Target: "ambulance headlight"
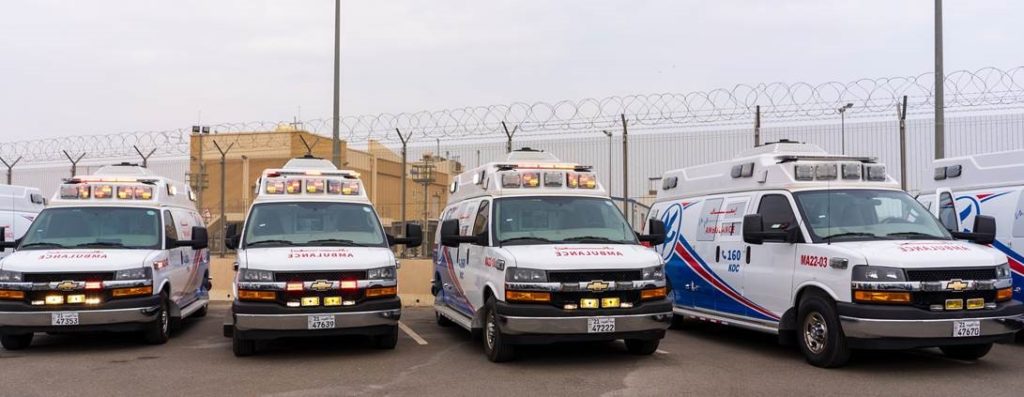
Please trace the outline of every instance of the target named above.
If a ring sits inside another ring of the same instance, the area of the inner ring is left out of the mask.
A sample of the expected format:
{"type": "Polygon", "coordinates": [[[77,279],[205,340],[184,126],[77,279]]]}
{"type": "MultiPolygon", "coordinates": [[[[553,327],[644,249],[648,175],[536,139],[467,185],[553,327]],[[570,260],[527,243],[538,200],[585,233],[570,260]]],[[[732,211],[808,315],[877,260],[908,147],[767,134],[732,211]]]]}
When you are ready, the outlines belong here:
{"type": "Polygon", "coordinates": [[[996,274],[998,279],[1007,279],[1011,278],[1011,270],[1008,263],[1004,263],[996,268],[996,274]]]}
{"type": "Polygon", "coordinates": [[[239,269],[239,280],[246,282],[269,282],[273,281],[273,273],[269,271],[261,270],[239,269]]]}
{"type": "Polygon", "coordinates": [[[506,274],[506,281],[513,282],[547,282],[546,272],[543,270],[524,268],[512,267],[514,268],[508,268],[506,274]]]}
{"type": "Polygon", "coordinates": [[[899,268],[860,265],[853,267],[853,281],[880,282],[891,282],[906,281],[905,273],[903,269],[899,268]]]}
{"type": "Polygon", "coordinates": [[[18,272],[10,271],[0,271],[0,282],[22,282],[23,278],[22,273],[18,272]]]}
{"type": "Polygon", "coordinates": [[[115,272],[115,280],[141,280],[148,279],[152,278],[152,272],[151,268],[147,267],[137,268],[119,270],[115,272]]]}
{"type": "Polygon", "coordinates": [[[374,280],[388,280],[395,279],[397,275],[396,268],[395,266],[387,266],[385,267],[375,268],[367,270],[367,279],[374,280]]]}
{"type": "Polygon", "coordinates": [[[661,281],[665,279],[664,265],[660,265],[656,266],[650,267],[643,269],[643,280],[650,280],[661,281]]]}

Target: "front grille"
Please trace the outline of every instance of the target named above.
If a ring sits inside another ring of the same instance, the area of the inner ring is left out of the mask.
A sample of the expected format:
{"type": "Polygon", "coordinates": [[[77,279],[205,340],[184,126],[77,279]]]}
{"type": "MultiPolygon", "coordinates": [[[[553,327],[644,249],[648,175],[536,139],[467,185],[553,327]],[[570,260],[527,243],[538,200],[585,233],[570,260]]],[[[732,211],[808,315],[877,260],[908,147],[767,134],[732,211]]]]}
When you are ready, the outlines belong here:
{"type": "Polygon", "coordinates": [[[93,272],[91,273],[24,273],[23,278],[25,282],[41,283],[58,282],[69,280],[74,281],[109,281],[114,279],[114,272],[93,272]]]}
{"type": "Polygon", "coordinates": [[[965,280],[990,280],[996,278],[996,268],[974,268],[972,269],[938,269],[916,270],[907,270],[907,276],[909,281],[929,282],[940,281],[944,281],[956,279],[965,280]]]}
{"type": "Polygon", "coordinates": [[[275,281],[279,282],[298,281],[306,281],[327,280],[331,281],[344,280],[356,280],[365,279],[366,271],[329,271],[327,272],[278,272],[274,274],[275,281]]]}
{"type": "Polygon", "coordinates": [[[643,276],[642,270],[631,270],[629,271],[599,271],[577,272],[548,272],[548,280],[551,282],[587,282],[596,280],[605,281],[614,281],[618,282],[627,281],[641,280],[643,276]]]}
{"type": "Polygon", "coordinates": [[[912,293],[911,300],[913,306],[923,309],[929,309],[931,305],[943,305],[947,299],[961,299],[965,301],[969,299],[978,298],[982,298],[988,303],[995,302],[996,294],[996,290],[976,290],[974,291],[955,292],[947,291],[918,291],[912,293]]]}
{"type": "MultiPolygon", "coordinates": [[[[620,303],[631,303],[637,306],[640,302],[640,291],[636,290],[629,290],[627,291],[608,291],[601,293],[596,293],[587,291],[571,292],[557,292],[552,294],[551,300],[551,304],[557,307],[562,308],[566,304],[580,304],[581,299],[591,298],[596,299],[615,297],[620,298],[620,303]]],[[[578,309],[581,310],[589,310],[587,309],[578,309]]]]}

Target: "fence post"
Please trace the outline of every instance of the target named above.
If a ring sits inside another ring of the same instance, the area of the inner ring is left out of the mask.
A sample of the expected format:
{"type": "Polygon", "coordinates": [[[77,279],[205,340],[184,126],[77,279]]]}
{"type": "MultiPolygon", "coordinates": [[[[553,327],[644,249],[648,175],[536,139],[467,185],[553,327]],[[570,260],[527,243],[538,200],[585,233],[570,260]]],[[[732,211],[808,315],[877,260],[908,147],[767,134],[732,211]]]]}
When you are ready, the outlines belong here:
{"type": "Polygon", "coordinates": [[[519,125],[514,126],[513,130],[510,133],[504,120],[501,123],[505,133],[507,137],[506,153],[511,153],[512,149],[513,151],[512,144],[512,139],[515,133],[517,132],[519,125]]]}
{"type": "MultiPolygon", "coordinates": [[[[399,137],[402,144],[401,155],[402,159],[401,170],[401,204],[400,213],[402,230],[404,230],[407,220],[406,215],[407,193],[407,145],[412,135],[411,131],[408,135],[403,136],[400,130],[397,127],[395,130],[399,137]]],[[[405,257],[407,250],[406,246],[404,244],[401,253],[400,257],[405,257]]]]}
{"type": "Polygon", "coordinates": [[[620,114],[622,123],[623,134],[622,136],[623,148],[622,146],[623,154],[623,203],[624,207],[623,208],[624,212],[627,217],[627,221],[632,228],[633,224],[633,220],[629,198],[628,187],[628,134],[627,121],[624,114],[620,114]]]}
{"type": "Polygon", "coordinates": [[[61,150],[72,164],[71,169],[71,178],[75,177],[77,173],[77,165],[80,160],[87,154],[84,152],[76,158],[73,159],[71,155],[65,150],[61,150]]]}
{"type": "Polygon", "coordinates": [[[221,241],[221,247],[219,256],[223,258],[226,253],[226,237],[227,225],[225,204],[226,196],[226,154],[230,151],[234,144],[233,141],[226,149],[222,149],[215,139],[213,142],[221,156],[220,161],[220,199],[221,241]]]}
{"type": "Polygon", "coordinates": [[[6,183],[11,186],[12,182],[12,175],[13,175],[12,171],[13,167],[19,163],[22,159],[22,156],[19,156],[13,163],[9,163],[4,159],[0,156],[0,161],[5,165],[7,169],[6,174],[6,183]]]}
{"type": "Polygon", "coordinates": [[[902,190],[907,191],[906,154],[906,118],[907,100],[908,96],[904,95],[902,99],[902,106],[897,103],[897,112],[899,119],[900,158],[900,164],[901,186],[902,190]]]}
{"type": "Polygon", "coordinates": [[[135,150],[143,160],[142,167],[144,168],[148,168],[148,158],[149,158],[154,154],[156,150],[155,148],[151,150],[148,154],[143,154],[141,150],[135,145],[132,146],[135,150]]]}

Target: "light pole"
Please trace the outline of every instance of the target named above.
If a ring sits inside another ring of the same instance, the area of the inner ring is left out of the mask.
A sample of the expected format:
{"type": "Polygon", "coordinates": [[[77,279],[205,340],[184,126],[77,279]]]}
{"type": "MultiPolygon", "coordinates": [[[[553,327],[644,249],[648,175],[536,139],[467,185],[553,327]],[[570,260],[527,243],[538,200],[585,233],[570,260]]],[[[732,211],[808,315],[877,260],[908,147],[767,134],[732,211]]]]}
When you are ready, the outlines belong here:
{"type": "Polygon", "coordinates": [[[335,9],[334,55],[334,65],[333,110],[332,135],[332,161],[336,167],[341,167],[341,154],[339,124],[340,124],[340,32],[340,8],[341,0],[336,0],[335,9]]]}
{"type": "Polygon", "coordinates": [[[837,109],[841,116],[841,154],[845,155],[845,111],[853,107],[853,103],[848,103],[845,105],[837,109]]]}
{"type": "Polygon", "coordinates": [[[934,75],[935,143],[935,159],[944,159],[944,76],[943,53],[942,0],[935,0],[934,13],[934,56],[935,60],[934,75]]]}

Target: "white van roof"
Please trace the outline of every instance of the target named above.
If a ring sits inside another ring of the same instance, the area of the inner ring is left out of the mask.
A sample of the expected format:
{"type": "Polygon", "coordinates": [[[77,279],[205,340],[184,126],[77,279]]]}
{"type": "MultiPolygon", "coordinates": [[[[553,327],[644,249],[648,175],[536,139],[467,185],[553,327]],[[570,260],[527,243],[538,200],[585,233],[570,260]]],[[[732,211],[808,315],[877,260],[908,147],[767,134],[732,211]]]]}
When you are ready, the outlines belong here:
{"type": "Polygon", "coordinates": [[[948,187],[955,191],[1004,186],[1024,185],[1024,150],[1015,150],[941,159],[934,161],[934,174],[925,184],[926,191],[932,191],[941,187],[948,187]]]}
{"type": "Polygon", "coordinates": [[[875,158],[837,155],[832,155],[815,145],[783,140],[779,142],[770,143],[742,152],[730,160],[668,171],[663,175],[662,185],[657,194],[657,201],[733,192],[767,190],[795,190],[821,188],[873,187],[878,188],[899,189],[898,183],[885,172],[885,166],[876,162],[875,158]]]}
{"type": "Polygon", "coordinates": [[[0,184],[0,211],[10,211],[32,213],[37,213],[43,209],[44,205],[43,196],[38,188],[21,186],[0,184]]]}
{"type": "Polygon", "coordinates": [[[195,194],[187,184],[164,177],[136,164],[122,163],[114,165],[101,167],[92,175],[66,178],[51,200],[51,206],[117,206],[134,205],[161,207],[176,207],[195,210],[195,194]]]}
{"type": "Polygon", "coordinates": [[[308,156],[289,160],[282,168],[268,169],[264,170],[256,186],[256,198],[254,203],[278,201],[342,201],[369,204],[370,202],[358,172],[351,170],[338,170],[331,161],[308,156]]]}
{"type": "Polygon", "coordinates": [[[524,148],[509,153],[505,161],[487,163],[457,175],[449,187],[449,204],[476,197],[487,196],[495,197],[508,196],[556,195],[582,195],[608,197],[608,193],[598,179],[591,166],[562,162],[553,154],[528,148],[524,148]]]}

